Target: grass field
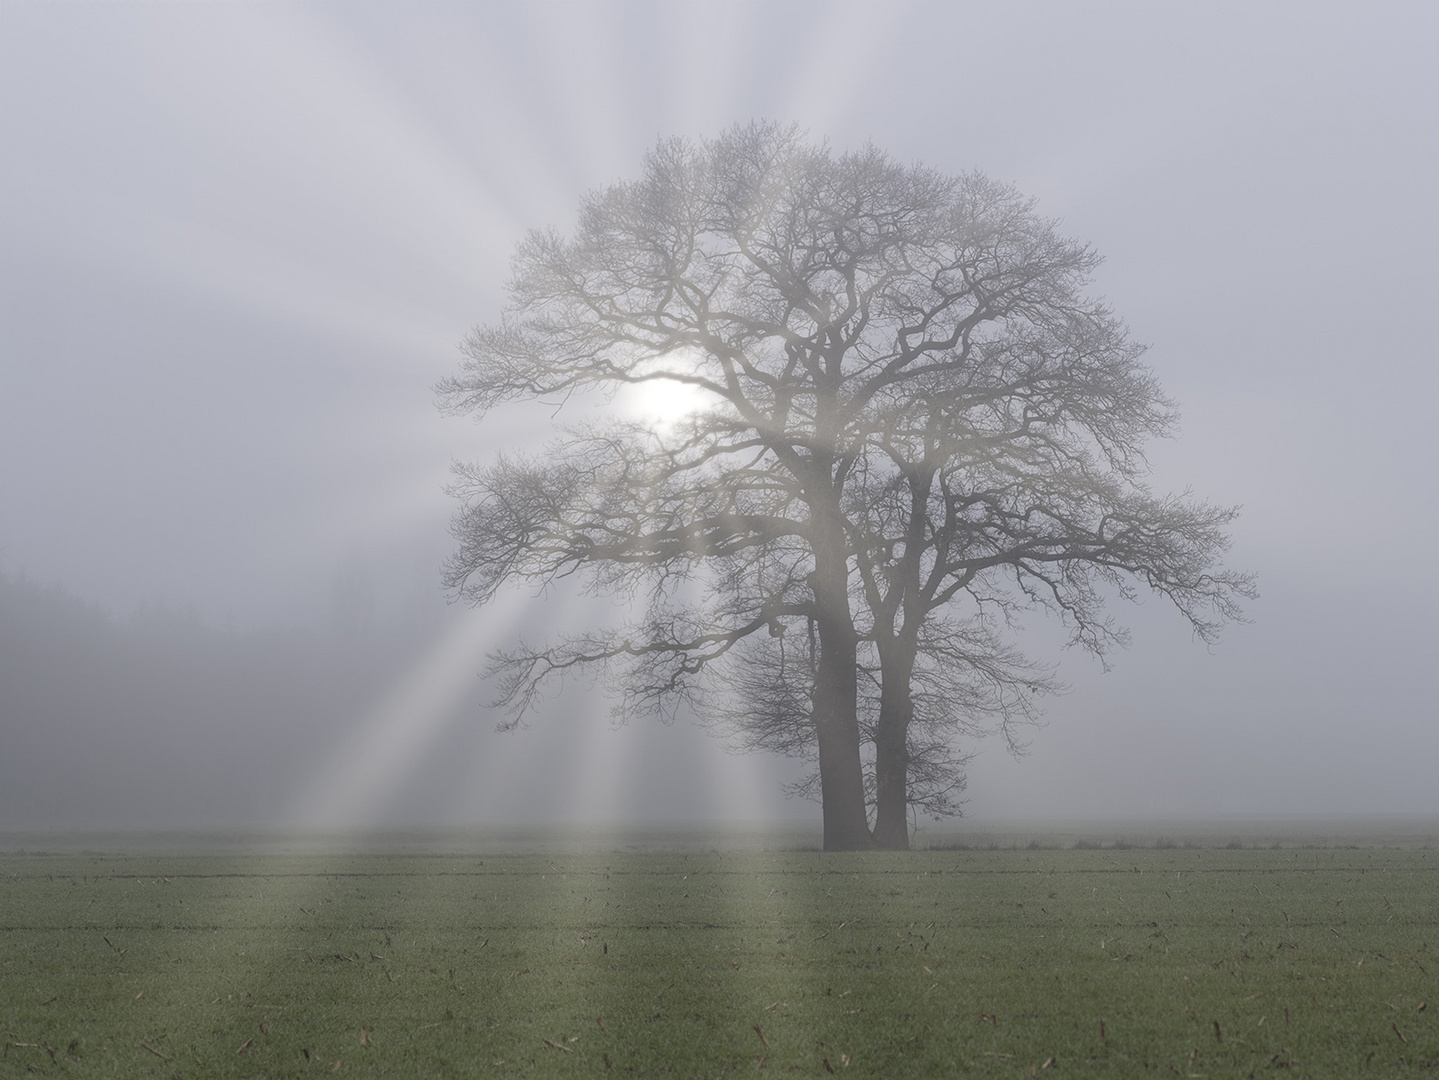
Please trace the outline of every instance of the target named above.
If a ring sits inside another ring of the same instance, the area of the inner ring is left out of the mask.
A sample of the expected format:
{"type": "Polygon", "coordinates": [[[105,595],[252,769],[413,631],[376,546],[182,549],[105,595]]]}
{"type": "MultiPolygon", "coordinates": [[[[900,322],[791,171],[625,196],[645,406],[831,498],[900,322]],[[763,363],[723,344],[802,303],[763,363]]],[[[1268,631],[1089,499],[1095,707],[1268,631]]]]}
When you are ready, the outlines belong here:
{"type": "Polygon", "coordinates": [[[1424,850],[982,850],[828,856],[815,853],[194,856],[0,855],[0,1076],[288,1077],[334,1075],[411,1077],[790,1074],[864,1077],[989,1076],[1439,1076],[1439,852],[1424,850]]]}

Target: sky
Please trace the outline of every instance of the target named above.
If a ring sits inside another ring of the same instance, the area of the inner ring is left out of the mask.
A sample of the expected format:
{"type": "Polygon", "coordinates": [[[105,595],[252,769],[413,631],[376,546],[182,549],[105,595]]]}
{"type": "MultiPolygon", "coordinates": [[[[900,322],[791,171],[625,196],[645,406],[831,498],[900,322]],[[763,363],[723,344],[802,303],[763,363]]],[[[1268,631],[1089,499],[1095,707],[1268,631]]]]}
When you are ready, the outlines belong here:
{"type": "MultiPolygon", "coordinates": [[[[1093,285],[1128,323],[1183,418],[1179,437],[1152,447],[1153,486],[1243,506],[1228,564],[1257,573],[1261,596],[1216,647],[1199,644],[1159,601],[1115,609],[1135,640],[1105,671],[1038,624],[1022,642],[1069,681],[1020,760],[984,743],[970,773],[966,814],[976,820],[1439,813],[1439,711],[1431,682],[1439,592],[1434,296],[1439,295],[1439,80],[1432,61],[1439,11],[1427,3],[805,3],[532,4],[83,3],[0,0],[0,573],[58,588],[123,620],[158,606],[237,633],[336,634],[355,614],[408,642],[369,697],[319,725],[265,807],[193,797],[143,811],[125,794],[152,784],[147,757],[184,769],[139,721],[83,717],[67,740],[98,731],[136,749],[114,797],[68,817],[62,797],[43,820],[117,824],[283,818],[300,822],[816,818],[818,809],[780,796],[791,765],[727,754],[694,725],[610,727],[601,699],[574,688],[517,734],[497,735],[476,683],[484,652],[524,627],[558,626],[579,616],[561,601],[518,597],[479,615],[448,603],[438,583],[453,505],[444,488],[452,459],[481,459],[534,437],[550,414],[517,408],[476,423],[438,414],[431,387],[456,367],[464,334],[500,313],[510,251],[530,227],[569,227],[584,192],[636,174],[659,137],[704,137],[757,117],[798,124],[839,151],[873,142],[898,159],[1010,181],[1106,259],[1093,285]]],[[[26,787],[0,793],[0,822],[29,820],[30,791],[64,791],[65,746],[38,729],[27,735],[26,787]]],[[[279,752],[254,757],[233,784],[269,791],[252,773],[281,770],[279,752]]],[[[202,758],[215,716],[188,713],[202,758]]],[[[0,714],[4,741],[29,721],[0,714]]]]}

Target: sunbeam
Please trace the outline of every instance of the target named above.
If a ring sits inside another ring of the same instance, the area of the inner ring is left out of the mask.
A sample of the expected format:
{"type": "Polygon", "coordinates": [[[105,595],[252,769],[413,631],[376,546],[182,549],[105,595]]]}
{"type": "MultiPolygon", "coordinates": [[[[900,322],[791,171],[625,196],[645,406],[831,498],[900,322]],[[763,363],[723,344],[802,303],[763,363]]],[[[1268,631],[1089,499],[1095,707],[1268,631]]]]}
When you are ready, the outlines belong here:
{"type": "MultiPolygon", "coordinates": [[[[518,236],[521,227],[509,209],[433,137],[398,97],[324,22],[297,9],[268,9],[226,19],[226,40],[206,42],[206,70],[187,74],[203,93],[165,103],[168,121],[227,165],[227,189],[210,197],[246,213],[245,233],[224,231],[196,207],[171,202],[146,217],[142,250],[186,288],[207,290],[246,310],[329,332],[392,342],[407,350],[448,346],[455,330],[441,305],[458,282],[449,269],[458,265],[483,275],[477,253],[518,236]],[[381,254],[392,270],[382,288],[356,280],[353,267],[368,254],[381,254]],[[336,226],[355,239],[340,250],[322,239],[336,226]],[[274,72],[271,78],[257,85],[248,73],[258,57],[274,72]],[[217,110],[231,118],[232,127],[218,133],[208,121],[217,110]],[[257,125],[258,112],[282,118],[280,124],[257,125]]],[[[195,55],[166,49],[155,60],[182,75],[199,62],[195,55]]]]}
{"type": "Polygon", "coordinates": [[[528,595],[511,591],[484,609],[470,610],[362,719],[343,747],[337,747],[307,790],[302,793],[288,819],[300,828],[330,828],[371,824],[382,820],[391,801],[415,776],[419,762],[443,735],[460,701],[475,684],[476,672],[486,652],[514,628],[521,606],[533,600],[528,595]]]}

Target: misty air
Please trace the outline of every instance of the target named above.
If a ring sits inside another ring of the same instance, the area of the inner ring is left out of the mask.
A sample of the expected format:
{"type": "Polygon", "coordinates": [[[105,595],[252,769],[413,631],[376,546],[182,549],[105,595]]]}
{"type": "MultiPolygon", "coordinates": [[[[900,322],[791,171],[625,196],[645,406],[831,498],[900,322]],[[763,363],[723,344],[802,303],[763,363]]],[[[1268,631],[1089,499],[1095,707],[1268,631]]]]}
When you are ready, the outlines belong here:
{"type": "Polygon", "coordinates": [[[0,273],[0,1075],[552,1075],[753,1070],[869,1076],[1424,1074],[1438,1062],[1439,716],[1430,682],[1439,582],[1423,553],[1439,514],[1430,402],[1439,391],[1428,320],[1439,219],[1427,190],[1439,156],[1429,7],[836,4],[68,5],[12,0],[0,6],[0,273]]]}

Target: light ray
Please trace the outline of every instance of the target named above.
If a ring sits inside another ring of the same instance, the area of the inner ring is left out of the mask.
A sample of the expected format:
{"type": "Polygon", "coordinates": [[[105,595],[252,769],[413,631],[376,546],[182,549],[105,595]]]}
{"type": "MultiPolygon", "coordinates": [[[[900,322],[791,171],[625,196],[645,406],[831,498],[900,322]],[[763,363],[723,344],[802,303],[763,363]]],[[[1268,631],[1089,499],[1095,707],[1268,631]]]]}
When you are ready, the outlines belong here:
{"type": "Polygon", "coordinates": [[[217,198],[234,206],[228,220],[245,220],[245,232],[214,225],[215,215],[153,213],[145,223],[142,248],[177,281],[291,322],[349,335],[379,333],[397,345],[449,343],[455,331],[429,298],[435,291],[456,293],[451,267],[466,267],[481,273],[478,261],[498,238],[517,238],[522,228],[509,210],[476,181],[371,72],[346,54],[337,35],[296,9],[255,9],[256,15],[226,19],[226,40],[203,49],[207,71],[184,72],[197,58],[167,53],[160,59],[202,90],[194,99],[165,100],[175,122],[226,164],[230,185],[217,198]],[[388,265],[408,269],[405,278],[384,282],[380,292],[354,278],[355,250],[337,250],[331,241],[336,233],[379,248],[388,265]],[[263,62],[273,75],[257,85],[248,73],[256,62],[263,62]],[[257,110],[280,121],[258,129],[253,123],[257,110]],[[235,125],[221,133],[213,129],[217,112],[235,125]]]}
{"type": "Polygon", "coordinates": [[[748,118],[738,110],[744,90],[761,81],[758,44],[773,25],[773,20],[761,21],[762,6],[741,4],[716,5],[672,4],[657,8],[662,28],[656,36],[659,43],[685,42],[692,47],[661,47],[657,59],[667,92],[657,103],[664,107],[665,133],[690,136],[698,134],[713,135],[728,124],[748,118]]]}
{"type": "Polygon", "coordinates": [[[789,83],[780,96],[782,105],[777,115],[787,120],[792,118],[811,128],[816,137],[852,126],[843,122],[863,110],[865,96],[889,68],[888,59],[905,22],[896,16],[896,4],[835,4],[824,7],[822,17],[814,21],[810,33],[797,43],[795,61],[788,67],[789,83]]]}
{"type": "Polygon", "coordinates": [[[362,719],[345,747],[337,749],[311,787],[302,794],[290,820],[302,827],[331,827],[373,823],[382,819],[391,800],[415,775],[419,763],[442,736],[465,695],[473,688],[482,659],[499,638],[513,630],[521,604],[533,602],[527,594],[512,590],[483,608],[469,610],[426,656],[416,663],[362,719]]]}

